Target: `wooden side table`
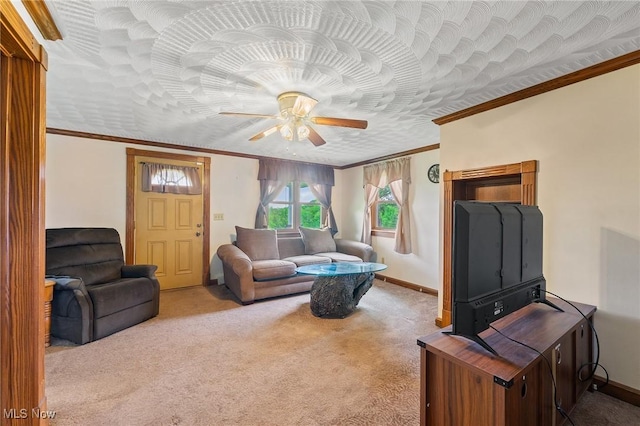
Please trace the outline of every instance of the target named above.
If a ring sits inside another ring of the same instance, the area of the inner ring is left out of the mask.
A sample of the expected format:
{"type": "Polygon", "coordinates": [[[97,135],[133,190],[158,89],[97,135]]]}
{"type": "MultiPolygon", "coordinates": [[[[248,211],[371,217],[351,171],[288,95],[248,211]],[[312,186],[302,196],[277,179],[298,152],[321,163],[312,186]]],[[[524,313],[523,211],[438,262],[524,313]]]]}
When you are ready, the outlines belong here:
{"type": "Polygon", "coordinates": [[[51,304],[53,297],[53,290],[55,281],[51,280],[45,280],[45,294],[44,311],[45,333],[45,347],[50,346],[50,337],[51,315],[51,304]]]}

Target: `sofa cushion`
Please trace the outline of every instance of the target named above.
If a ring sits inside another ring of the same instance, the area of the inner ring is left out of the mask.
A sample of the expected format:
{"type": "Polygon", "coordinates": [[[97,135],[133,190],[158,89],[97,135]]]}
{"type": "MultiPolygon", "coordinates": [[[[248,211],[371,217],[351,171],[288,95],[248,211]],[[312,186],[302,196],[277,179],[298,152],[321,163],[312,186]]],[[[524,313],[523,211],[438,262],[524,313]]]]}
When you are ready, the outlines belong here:
{"type": "Polygon", "coordinates": [[[301,266],[317,264],[323,264],[332,263],[332,260],[328,257],[319,256],[315,255],[301,255],[297,256],[293,256],[282,259],[288,261],[295,263],[298,267],[301,266]]]}
{"type": "Polygon", "coordinates": [[[275,260],[279,259],[279,255],[276,232],[275,230],[261,229],[249,229],[236,226],[236,244],[252,261],[267,260],[275,260]]]}
{"type": "Polygon", "coordinates": [[[315,229],[300,227],[299,230],[305,246],[305,254],[314,254],[322,252],[336,252],[336,245],[330,230],[329,228],[319,229],[315,229]]]}
{"type": "Polygon", "coordinates": [[[323,253],[317,253],[316,256],[320,256],[329,258],[334,262],[362,262],[362,259],[356,256],[351,255],[338,252],[325,252],[323,253]]]}
{"type": "Polygon", "coordinates": [[[305,247],[301,237],[299,236],[292,238],[278,238],[278,246],[281,260],[286,258],[305,254],[305,247]]]}
{"type": "Polygon", "coordinates": [[[288,277],[296,275],[296,264],[292,262],[283,260],[261,260],[252,262],[253,268],[253,276],[255,280],[268,280],[288,277]]]}

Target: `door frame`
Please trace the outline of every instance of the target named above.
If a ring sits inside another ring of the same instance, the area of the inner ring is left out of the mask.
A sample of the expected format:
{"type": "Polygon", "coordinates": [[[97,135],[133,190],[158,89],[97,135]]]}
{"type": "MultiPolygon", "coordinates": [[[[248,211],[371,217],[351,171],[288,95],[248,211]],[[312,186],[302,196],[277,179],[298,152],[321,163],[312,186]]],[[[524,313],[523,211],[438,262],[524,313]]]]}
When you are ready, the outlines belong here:
{"type": "Polygon", "coordinates": [[[136,157],[139,156],[203,163],[202,189],[203,193],[203,240],[202,285],[206,286],[210,285],[210,226],[210,168],[211,158],[203,156],[195,156],[183,154],[127,148],[126,151],[127,156],[126,169],[126,220],[125,243],[125,260],[127,264],[134,264],[135,260],[135,192],[136,184],[135,180],[136,174],[136,157]]]}
{"type": "Polygon", "coordinates": [[[435,322],[438,327],[444,327],[451,324],[452,314],[452,245],[453,223],[453,201],[469,199],[466,192],[466,183],[476,184],[482,182],[490,186],[497,186],[507,182],[512,182],[514,177],[519,178],[520,182],[520,197],[519,202],[524,205],[536,205],[537,188],[536,184],[537,160],[529,160],[524,162],[457,171],[444,171],[443,176],[444,183],[443,242],[442,258],[443,262],[443,305],[441,317],[436,318],[435,322]]]}
{"type": "MultiPolygon", "coordinates": [[[[44,306],[45,242],[45,203],[46,92],[47,53],[30,31],[11,2],[0,1],[0,52],[0,72],[2,79],[0,102],[0,152],[0,262],[0,377],[0,406],[4,409],[39,409],[46,414],[47,404],[45,389],[44,306]]],[[[21,421],[2,418],[0,424],[48,425],[48,419],[31,416],[21,421]]]]}

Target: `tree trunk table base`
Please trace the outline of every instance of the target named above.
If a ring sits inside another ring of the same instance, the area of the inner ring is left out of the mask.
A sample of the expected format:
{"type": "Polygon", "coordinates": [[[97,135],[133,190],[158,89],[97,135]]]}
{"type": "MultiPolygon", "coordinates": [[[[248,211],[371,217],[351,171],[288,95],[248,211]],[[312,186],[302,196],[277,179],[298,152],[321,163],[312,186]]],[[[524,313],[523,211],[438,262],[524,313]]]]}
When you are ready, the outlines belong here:
{"type": "Polygon", "coordinates": [[[345,318],[353,312],[362,296],[371,288],[375,275],[372,271],[367,273],[329,276],[317,276],[314,280],[310,293],[310,308],[314,316],[324,318],[345,318]]]}

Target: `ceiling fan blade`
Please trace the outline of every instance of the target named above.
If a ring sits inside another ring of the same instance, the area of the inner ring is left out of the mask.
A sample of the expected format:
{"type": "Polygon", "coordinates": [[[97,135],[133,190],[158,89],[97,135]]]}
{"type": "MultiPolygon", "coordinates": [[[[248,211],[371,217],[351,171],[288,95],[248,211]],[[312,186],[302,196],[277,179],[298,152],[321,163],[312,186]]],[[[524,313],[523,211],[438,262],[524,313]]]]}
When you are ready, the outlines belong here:
{"type": "Polygon", "coordinates": [[[260,114],[247,113],[233,112],[219,112],[220,115],[227,115],[242,116],[247,117],[262,118],[266,118],[273,119],[278,118],[280,117],[274,115],[260,114]]]}
{"type": "Polygon", "coordinates": [[[324,125],[334,126],[355,128],[362,129],[366,129],[369,123],[365,120],[360,120],[340,118],[330,117],[310,117],[309,120],[315,124],[324,125]]]}
{"type": "Polygon", "coordinates": [[[308,138],[316,147],[319,146],[324,145],[326,142],[312,127],[308,126],[306,127],[309,129],[309,133],[308,138]]]}
{"type": "Polygon", "coordinates": [[[268,129],[253,136],[248,140],[254,142],[255,141],[274,133],[280,129],[281,125],[277,125],[268,129]]]}
{"type": "Polygon", "coordinates": [[[291,111],[294,115],[300,117],[306,117],[310,112],[316,105],[318,101],[312,98],[301,94],[297,96],[291,111]]]}

